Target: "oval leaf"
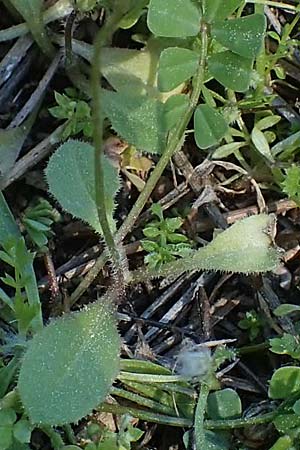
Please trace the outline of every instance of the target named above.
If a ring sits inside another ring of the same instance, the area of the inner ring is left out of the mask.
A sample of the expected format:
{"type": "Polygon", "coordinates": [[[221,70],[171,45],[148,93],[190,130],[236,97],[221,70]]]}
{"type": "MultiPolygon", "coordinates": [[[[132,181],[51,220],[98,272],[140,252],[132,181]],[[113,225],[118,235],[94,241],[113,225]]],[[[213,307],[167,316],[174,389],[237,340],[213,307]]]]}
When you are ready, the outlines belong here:
{"type": "Polygon", "coordinates": [[[157,36],[172,37],[177,37],[196,36],[200,30],[200,21],[201,17],[199,9],[192,0],[176,0],[176,4],[174,6],[174,0],[151,0],[149,5],[147,21],[150,31],[157,36]]]}
{"type": "Polygon", "coordinates": [[[203,0],[204,18],[208,24],[217,20],[221,20],[225,19],[235,11],[245,0],[203,0]]]}
{"type": "Polygon", "coordinates": [[[243,92],[248,90],[251,80],[252,60],[240,56],[229,51],[226,51],[215,54],[208,58],[208,70],[214,78],[226,87],[237,92],[243,92]]]}
{"type": "Polygon", "coordinates": [[[268,394],[270,398],[275,399],[285,399],[296,392],[300,390],[300,367],[290,366],[286,366],[288,367],[283,367],[276,370],[271,379],[268,394]]]}
{"type": "Polygon", "coordinates": [[[279,317],[284,316],[285,316],[292,313],[297,311],[298,312],[300,311],[300,307],[299,305],[291,304],[283,304],[279,306],[273,311],[275,313],[273,314],[279,317]]]}
{"type": "MultiPolygon", "coordinates": [[[[67,212],[78,218],[86,222],[98,232],[102,233],[98,217],[95,189],[94,156],[94,150],[92,146],[86,143],[74,140],[70,140],[60,146],[50,159],[46,171],[46,176],[50,192],[67,212]]],[[[119,188],[120,183],[117,171],[110,163],[106,157],[103,157],[106,207],[109,220],[112,230],[115,226],[112,215],[114,208],[114,197],[119,188]]]]}
{"type": "Polygon", "coordinates": [[[195,74],[198,65],[199,55],[195,52],[188,49],[176,47],[169,47],[161,53],[158,72],[158,86],[161,92],[167,92],[175,88],[195,74]]]}
{"type": "Polygon", "coordinates": [[[226,230],[215,237],[211,243],[195,252],[191,252],[189,256],[176,261],[169,265],[167,264],[153,274],[153,276],[165,276],[184,273],[193,270],[210,270],[240,273],[259,273],[273,270],[278,266],[279,262],[280,253],[274,244],[273,238],[276,220],[274,215],[270,215],[260,214],[260,215],[248,217],[236,223],[226,230]]]}
{"type": "Polygon", "coordinates": [[[194,115],[194,119],[195,139],[197,144],[200,149],[205,149],[210,147],[218,143],[224,136],[228,130],[228,126],[224,119],[222,115],[214,109],[207,105],[203,104],[198,106],[196,110],[194,115]]]}
{"type": "Polygon", "coordinates": [[[173,95],[166,101],[165,105],[164,118],[166,129],[169,130],[175,126],[180,118],[182,117],[189,105],[189,100],[188,96],[183,94],[173,95]]]}
{"type": "Polygon", "coordinates": [[[122,92],[103,91],[102,95],[103,107],[105,113],[111,122],[113,129],[125,140],[139,149],[151,153],[161,153],[164,149],[166,138],[166,134],[164,120],[164,105],[159,101],[149,97],[145,96],[129,94],[122,92]]]}
{"type": "Polygon", "coordinates": [[[119,361],[120,341],[115,320],[110,310],[107,296],[96,303],[82,311],[67,315],[52,322],[40,332],[36,334],[29,344],[22,362],[18,384],[19,393],[25,409],[32,423],[38,424],[59,425],[77,421],[89,413],[100,403],[104,400],[119,370],[119,361]]]}
{"type": "Polygon", "coordinates": [[[212,36],[224,46],[233,52],[247,58],[255,58],[261,50],[266,28],[266,20],[263,14],[253,14],[248,16],[236,19],[218,22],[214,23],[212,27],[212,36]]]}
{"type": "Polygon", "coordinates": [[[271,162],[275,161],[272,154],[267,140],[263,132],[255,126],[252,131],[251,133],[251,137],[252,141],[259,153],[271,162]]]}
{"type": "Polygon", "coordinates": [[[242,410],[241,400],[238,394],[233,389],[227,388],[209,394],[207,402],[207,412],[210,418],[215,420],[222,419],[233,419],[241,416],[242,410]]]}

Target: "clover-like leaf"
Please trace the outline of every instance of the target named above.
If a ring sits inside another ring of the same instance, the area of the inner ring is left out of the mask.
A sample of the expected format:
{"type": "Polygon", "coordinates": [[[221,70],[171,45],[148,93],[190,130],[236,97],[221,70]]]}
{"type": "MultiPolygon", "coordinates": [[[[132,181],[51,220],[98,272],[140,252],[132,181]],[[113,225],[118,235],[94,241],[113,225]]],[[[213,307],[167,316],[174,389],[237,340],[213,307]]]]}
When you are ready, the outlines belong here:
{"type": "Polygon", "coordinates": [[[285,366],[287,367],[282,367],[275,371],[270,381],[269,390],[269,397],[272,399],[285,399],[287,398],[296,392],[300,391],[300,367],[290,366],[285,366]]]}
{"type": "Polygon", "coordinates": [[[215,22],[212,27],[212,37],[214,38],[224,46],[233,52],[247,58],[255,58],[258,54],[262,47],[266,26],[266,20],[263,14],[253,14],[248,16],[236,19],[215,22]]]}
{"type": "Polygon", "coordinates": [[[164,108],[165,108],[164,112],[164,116],[165,126],[167,130],[169,130],[176,125],[179,119],[180,119],[187,109],[189,104],[189,99],[187,95],[183,94],[177,94],[179,95],[174,95],[168,98],[168,99],[165,103],[164,108]]]}
{"type": "Polygon", "coordinates": [[[235,90],[237,92],[243,92],[247,90],[250,84],[252,71],[252,60],[248,58],[245,58],[230,51],[226,51],[217,53],[208,58],[208,70],[213,77],[227,88],[235,90]]]}
{"type": "Polygon", "coordinates": [[[169,47],[162,52],[159,60],[158,79],[158,87],[163,92],[167,92],[175,88],[183,82],[187,80],[195,74],[200,56],[194,51],[188,49],[176,47],[169,47]]]}
{"type": "Polygon", "coordinates": [[[228,126],[222,115],[218,111],[206,104],[198,105],[194,115],[194,119],[195,139],[197,144],[200,149],[205,149],[210,147],[218,143],[224,136],[228,130],[228,126]]]}
{"type": "Polygon", "coordinates": [[[209,394],[207,401],[207,413],[211,419],[232,419],[240,416],[242,411],[242,407],[241,400],[237,392],[229,388],[216,391],[209,394]]]}
{"type": "Polygon", "coordinates": [[[200,21],[201,17],[200,10],[192,0],[176,0],[175,5],[173,0],[150,0],[147,19],[148,26],[151,32],[157,36],[172,37],[178,37],[195,36],[199,33],[200,27],[200,21]]]}
{"type": "Polygon", "coordinates": [[[27,350],[23,358],[18,383],[18,388],[23,405],[32,423],[37,424],[59,425],[77,421],[89,413],[104,400],[119,369],[120,340],[115,319],[111,310],[109,293],[94,304],[79,312],[69,314],[53,321],[40,332],[29,342],[27,350]]]}
{"type": "Polygon", "coordinates": [[[219,20],[225,19],[235,11],[243,2],[243,0],[203,0],[204,19],[209,23],[219,20]]]}
{"type": "MultiPolygon", "coordinates": [[[[95,188],[94,149],[90,144],[74,140],[70,140],[60,146],[56,152],[50,158],[46,171],[46,176],[50,192],[67,212],[78,218],[86,222],[98,232],[102,233],[98,217],[95,188]]],[[[111,228],[115,227],[113,219],[114,201],[114,197],[119,188],[120,183],[117,171],[104,155],[103,159],[106,209],[111,228]]]]}

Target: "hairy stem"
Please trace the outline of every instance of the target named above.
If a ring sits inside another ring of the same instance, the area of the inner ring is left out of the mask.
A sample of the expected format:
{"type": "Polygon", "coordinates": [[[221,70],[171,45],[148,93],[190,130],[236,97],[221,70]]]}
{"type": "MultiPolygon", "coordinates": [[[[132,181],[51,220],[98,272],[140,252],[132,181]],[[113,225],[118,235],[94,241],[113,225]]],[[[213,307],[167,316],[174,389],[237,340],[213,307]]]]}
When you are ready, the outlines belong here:
{"type": "Polygon", "coordinates": [[[92,64],[91,79],[92,107],[93,130],[95,171],[95,185],[97,209],[99,221],[101,226],[104,238],[112,260],[116,273],[118,282],[123,286],[122,258],[119,250],[117,246],[108,220],[106,208],[103,157],[103,123],[104,119],[101,107],[101,86],[99,78],[99,69],[101,66],[101,53],[103,45],[111,38],[120,21],[124,14],[117,9],[107,20],[104,26],[99,31],[94,42],[94,48],[92,64]]]}
{"type": "Polygon", "coordinates": [[[209,394],[210,389],[208,384],[202,382],[200,392],[195,412],[194,425],[194,434],[196,446],[196,449],[199,450],[206,448],[206,443],[204,423],[205,407],[206,409],[207,398],[209,394]]]}
{"type": "Polygon", "coordinates": [[[152,173],[147,183],[130,212],[117,233],[117,240],[122,241],[131,230],[135,222],[139,216],[153,190],[160,178],[164,170],[175,152],[179,150],[182,146],[185,131],[199,100],[204,81],[208,42],[208,38],[207,27],[205,23],[202,23],[201,28],[201,51],[198,68],[197,72],[193,80],[193,91],[190,100],[189,106],[178,124],[170,134],[168,144],[158,163],[152,173]]]}

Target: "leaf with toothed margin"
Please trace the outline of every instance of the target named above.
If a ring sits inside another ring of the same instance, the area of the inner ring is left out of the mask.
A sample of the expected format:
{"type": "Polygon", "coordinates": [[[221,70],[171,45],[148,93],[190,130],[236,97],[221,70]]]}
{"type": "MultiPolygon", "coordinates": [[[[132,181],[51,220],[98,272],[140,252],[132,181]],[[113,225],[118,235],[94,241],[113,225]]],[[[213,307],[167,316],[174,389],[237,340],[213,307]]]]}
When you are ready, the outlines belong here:
{"type": "MultiPolygon", "coordinates": [[[[90,144],[74,140],[70,140],[60,146],[50,159],[46,171],[46,177],[50,192],[67,212],[78,218],[86,222],[98,232],[103,234],[99,223],[95,190],[94,149],[90,144]]],[[[117,169],[113,167],[107,158],[103,156],[105,195],[106,210],[111,229],[115,230],[115,224],[113,219],[114,203],[114,198],[120,186],[120,182],[117,169]]]]}
{"type": "MultiPolygon", "coordinates": [[[[154,277],[161,276],[178,275],[187,271],[196,270],[207,270],[231,272],[248,274],[253,273],[259,273],[273,270],[279,265],[280,251],[274,244],[273,237],[275,228],[276,220],[274,215],[261,214],[246,218],[234,224],[230,228],[216,236],[211,243],[195,252],[190,254],[188,258],[182,258],[170,264],[166,264],[162,269],[153,273],[154,277]]],[[[151,278],[152,273],[148,274],[151,278]]]]}
{"type": "Polygon", "coordinates": [[[23,405],[32,423],[37,424],[60,425],[77,421],[88,414],[105,399],[119,370],[120,339],[115,318],[111,310],[109,293],[94,304],[79,312],[72,313],[53,321],[40,332],[30,341],[22,362],[18,383],[18,388],[23,405]]]}

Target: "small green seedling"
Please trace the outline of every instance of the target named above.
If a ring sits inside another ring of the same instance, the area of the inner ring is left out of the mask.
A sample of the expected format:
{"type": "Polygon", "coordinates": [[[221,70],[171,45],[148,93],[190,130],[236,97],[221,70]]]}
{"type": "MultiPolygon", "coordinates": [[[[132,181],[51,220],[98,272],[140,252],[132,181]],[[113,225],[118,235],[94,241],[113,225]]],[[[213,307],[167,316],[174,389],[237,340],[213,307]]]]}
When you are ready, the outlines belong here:
{"type": "Polygon", "coordinates": [[[145,264],[154,269],[160,267],[167,262],[170,262],[176,259],[176,257],[182,257],[187,255],[191,249],[191,246],[186,236],[181,233],[176,232],[181,226],[183,222],[180,217],[170,218],[164,218],[162,208],[158,203],[151,206],[151,211],[158,219],[147,224],[142,233],[148,238],[141,241],[144,250],[145,250],[149,253],[145,258],[145,264]]]}
{"type": "Polygon", "coordinates": [[[251,310],[251,311],[246,312],[245,317],[241,320],[238,322],[238,326],[242,329],[248,331],[248,333],[250,341],[254,341],[257,338],[261,332],[263,328],[264,322],[263,320],[255,310],[251,310]]]}
{"type": "Polygon", "coordinates": [[[85,137],[90,138],[93,132],[92,128],[91,109],[88,103],[84,100],[65,94],[61,94],[57,92],[54,93],[57,106],[49,108],[50,114],[54,117],[66,121],[61,136],[62,140],[66,140],[70,137],[77,135],[82,132],[85,137]]]}

